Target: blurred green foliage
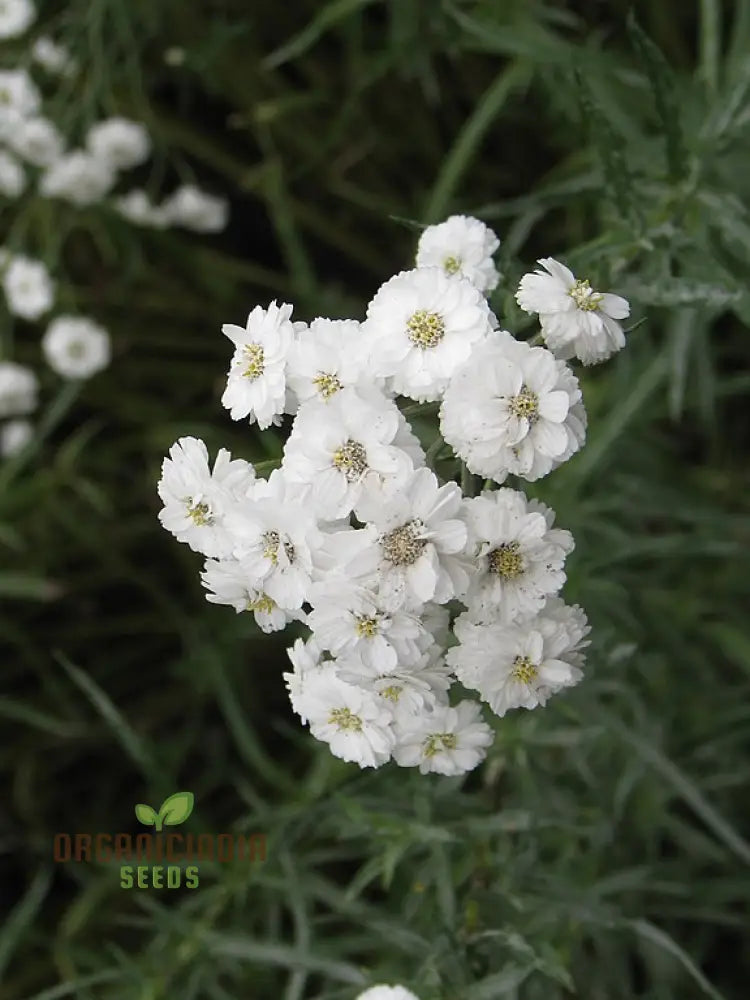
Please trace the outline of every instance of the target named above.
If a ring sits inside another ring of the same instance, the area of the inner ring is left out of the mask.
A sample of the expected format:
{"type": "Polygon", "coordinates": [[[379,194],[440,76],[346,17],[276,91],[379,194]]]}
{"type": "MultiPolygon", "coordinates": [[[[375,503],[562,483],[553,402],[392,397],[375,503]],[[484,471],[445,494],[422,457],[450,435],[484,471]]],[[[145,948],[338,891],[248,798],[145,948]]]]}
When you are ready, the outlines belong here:
{"type": "MultiPolygon", "coordinates": [[[[148,123],[159,153],[145,183],[157,192],[190,177],[232,200],[232,223],[223,236],[203,239],[134,230],[102,209],[76,210],[31,199],[3,212],[4,236],[66,269],[68,302],[109,325],[117,349],[114,364],[81,391],[66,388],[49,404],[37,452],[0,467],[0,635],[3,657],[0,841],[9,915],[0,932],[0,998],[346,1000],[374,981],[403,982],[426,1000],[677,1000],[745,997],[750,965],[742,937],[748,926],[750,670],[745,561],[748,538],[748,259],[750,251],[750,2],[637,3],[542,3],[535,0],[304,0],[290,5],[261,0],[72,0],[41,5],[43,17],[86,65],[85,94],[58,98],[72,135],[99,113],[125,113],[148,123]],[[288,707],[281,677],[289,635],[263,636],[246,617],[206,603],[198,581],[199,558],[160,531],[155,486],[162,457],[176,436],[194,434],[256,462],[278,457],[281,439],[231,422],[218,403],[229,355],[219,327],[274,297],[294,302],[296,317],[360,315],[379,283],[412,260],[416,224],[439,220],[455,210],[476,214],[499,231],[504,281],[492,302],[503,323],[516,332],[532,328],[511,299],[518,276],[549,253],[632,300],[638,324],[621,356],[581,376],[590,424],[588,446],[566,466],[533,486],[577,538],[565,596],[587,608],[594,630],[586,681],[545,710],[503,719],[486,765],[466,780],[419,776],[391,767],[370,774],[334,759],[302,729],[288,707]],[[196,793],[191,830],[266,831],[270,854],[264,865],[201,865],[201,887],[195,891],[120,890],[117,866],[51,864],[54,832],[135,830],[134,803],[159,801],[180,787],[196,793]]],[[[21,327],[12,334],[16,359],[38,365],[38,336],[21,327]]]]}

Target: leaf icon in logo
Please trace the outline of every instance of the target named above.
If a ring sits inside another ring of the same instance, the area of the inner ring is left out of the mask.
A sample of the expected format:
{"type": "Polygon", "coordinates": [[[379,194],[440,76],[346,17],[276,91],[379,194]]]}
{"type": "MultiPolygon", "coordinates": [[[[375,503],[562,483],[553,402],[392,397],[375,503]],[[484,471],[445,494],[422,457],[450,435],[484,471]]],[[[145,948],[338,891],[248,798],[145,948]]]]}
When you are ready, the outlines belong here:
{"type": "Polygon", "coordinates": [[[148,826],[156,824],[158,818],[156,812],[147,804],[140,803],[135,806],[135,814],[140,823],[148,826]]]}
{"type": "Polygon", "coordinates": [[[183,791],[175,793],[167,798],[160,807],[158,816],[157,831],[164,825],[178,825],[186,821],[192,812],[194,803],[194,796],[192,792],[183,791]]]}

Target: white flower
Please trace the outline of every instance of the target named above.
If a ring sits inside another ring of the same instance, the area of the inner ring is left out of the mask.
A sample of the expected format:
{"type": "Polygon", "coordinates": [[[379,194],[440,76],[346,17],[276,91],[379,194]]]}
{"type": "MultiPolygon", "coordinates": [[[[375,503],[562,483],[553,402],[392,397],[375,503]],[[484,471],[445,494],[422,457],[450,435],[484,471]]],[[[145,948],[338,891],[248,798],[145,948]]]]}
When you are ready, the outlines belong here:
{"type": "Polygon", "coordinates": [[[12,199],[16,198],[24,191],[26,184],[26,176],[24,170],[17,160],[7,152],[0,150],[0,196],[12,199]]]}
{"type": "Polygon", "coordinates": [[[148,132],[142,124],[120,117],[113,117],[97,123],[90,128],[86,138],[86,147],[94,158],[104,162],[114,171],[129,169],[142,163],[148,158],[151,148],[151,143],[148,132]]]}
{"type": "Polygon", "coordinates": [[[324,658],[323,653],[313,636],[306,641],[299,638],[286,651],[293,668],[292,672],[283,673],[282,677],[287,687],[292,708],[301,718],[302,724],[307,724],[308,720],[303,710],[307,679],[323,670],[327,670],[331,673],[335,673],[334,664],[330,659],[324,658]]]}
{"type": "Polygon", "coordinates": [[[327,401],[343,388],[361,385],[364,378],[372,383],[368,370],[368,342],[361,324],[355,320],[336,320],[317,318],[298,334],[290,352],[288,374],[289,384],[300,403],[314,399],[327,401]]]}
{"type": "Polygon", "coordinates": [[[396,392],[420,401],[435,400],[441,395],[454,371],[468,359],[472,346],[491,332],[494,319],[483,296],[467,278],[446,275],[440,268],[422,268],[398,274],[382,285],[368,307],[365,328],[371,353],[370,370],[374,376],[392,376],[392,387],[396,392]]]}
{"type": "Polygon", "coordinates": [[[74,379],[87,379],[107,367],[111,357],[110,340],[108,332],[98,324],[84,317],[58,316],[51,322],[42,339],[42,350],[49,365],[55,372],[65,378],[74,379]]]}
{"type": "Polygon", "coordinates": [[[445,393],[440,413],[441,434],[473,473],[502,482],[509,472],[532,481],[538,479],[566,460],[581,447],[585,436],[585,419],[578,382],[564,363],[556,360],[548,350],[517,341],[506,331],[498,331],[473,349],[470,360],[455,373],[445,393]]]}
{"type": "Polygon", "coordinates": [[[228,450],[220,449],[211,472],[209,467],[207,447],[202,440],[191,437],[182,437],[170,448],[169,457],[164,459],[161,476],[157,489],[164,506],[158,515],[162,526],[180,541],[188,544],[192,550],[214,558],[231,558],[234,540],[224,524],[224,513],[246,495],[253,483],[255,474],[252,466],[241,460],[232,460],[228,450]]]}
{"type": "Polygon", "coordinates": [[[57,127],[49,120],[40,116],[24,119],[7,139],[9,143],[18,156],[35,166],[46,167],[54,163],[62,154],[64,146],[64,141],[57,127]]]}
{"type": "Polygon", "coordinates": [[[299,609],[307,598],[315,570],[315,554],[322,543],[323,537],[314,514],[308,506],[295,498],[283,476],[278,475],[273,482],[260,480],[243,502],[235,504],[226,516],[226,524],[232,535],[232,554],[241,561],[250,578],[256,581],[256,587],[272,598],[281,609],[294,611],[299,609]]]}
{"type": "Polygon", "coordinates": [[[36,376],[32,370],[14,362],[0,360],[0,418],[25,415],[33,412],[37,405],[38,381],[36,376]]]}
{"type": "Polygon", "coordinates": [[[40,193],[46,197],[55,197],[81,207],[101,201],[109,193],[115,182],[115,175],[107,162],[81,150],[75,150],[63,156],[50,166],[43,175],[40,182],[40,193]]]}
{"type": "Polygon", "coordinates": [[[343,760],[357,763],[361,767],[378,767],[390,759],[395,739],[391,725],[393,716],[388,702],[377,695],[342,680],[331,665],[306,673],[302,690],[296,698],[301,716],[309,720],[310,731],[315,738],[329,744],[332,753],[343,760]]]}
{"type": "Polygon", "coordinates": [[[352,582],[342,576],[334,574],[313,585],[308,598],[313,607],[307,618],[307,623],[320,646],[336,656],[351,654],[359,656],[364,664],[382,673],[394,670],[400,665],[416,662],[422,653],[418,641],[428,634],[418,617],[407,612],[387,609],[375,591],[352,582]]]}
{"type": "Polygon", "coordinates": [[[0,0],[0,39],[12,38],[23,34],[36,18],[36,9],[31,0],[0,0]]]}
{"type": "Polygon", "coordinates": [[[467,528],[461,517],[461,490],[455,482],[441,486],[431,469],[423,468],[414,471],[397,494],[383,498],[376,496],[371,507],[367,507],[364,496],[361,506],[363,516],[369,522],[363,530],[372,543],[354,559],[352,569],[355,576],[370,571],[376,574],[380,594],[389,607],[415,609],[430,601],[442,604],[465,593],[469,580],[469,563],[463,552],[467,538],[467,528]]]}
{"type": "Polygon", "coordinates": [[[201,578],[203,585],[210,592],[205,596],[209,602],[233,607],[237,613],[248,611],[253,612],[256,622],[263,632],[269,633],[285,628],[290,621],[299,617],[298,613],[287,611],[279,607],[269,595],[255,585],[255,577],[245,566],[241,560],[240,559],[207,560],[201,578]]]}
{"type": "Polygon", "coordinates": [[[22,419],[16,419],[4,423],[0,428],[0,456],[7,458],[13,456],[22,450],[32,440],[34,431],[32,425],[29,421],[22,419]]]}
{"type": "Polygon", "coordinates": [[[410,725],[412,716],[431,712],[437,707],[449,704],[447,694],[452,682],[451,670],[442,658],[431,650],[421,654],[416,662],[400,664],[388,672],[379,669],[372,664],[366,664],[356,653],[337,658],[335,662],[337,675],[347,682],[372,692],[388,702],[394,714],[394,722],[397,733],[399,725],[410,725]]]}
{"type": "Polygon", "coordinates": [[[430,714],[416,715],[400,722],[400,731],[397,735],[398,741],[393,752],[394,758],[399,765],[409,767],[418,766],[422,774],[433,772],[445,775],[457,775],[472,770],[486,757],[486,748],[492,744],[494,737],[491,729],[481,718],[481,708],[478,702],[464,700],[454,707],[438,706],[430,714]]]}
{"type": "Polygon", "coordinates": [[[228,205],[225,200],[210,195],[191,185],[184,185],[176,190],[160,207],[170,224],[203,233],[219,232],[226,227],[228,216],[228,205]]]}
{"type": "Polygon", "coordinates": [[[24,70],[0,70],[0,138],[8,138],[16,130],[23,119],[36,113],[41,103],[41,97],[39,92],[28,73],[24,70]]]}
{"type": "Polygon", "coordinates": [[[557,599],[552,599],[551,605],[536,616],[514,624],[473,622],[469,612],[460,615],[453,626],[460,643],[448,651],[446,658],[464,687],[475,689],[500,718],[509,710],[515,708],[531,709],[544,704],[551,695],[576,684],[582,677],[581,671],[583,638],[588,632],[585,616],[579,607],[567,608],[557,599]]]}
{"type": "Polygon", "coordinates": [[[47,36],[40,36],[35,41],[32,47],[32,57],[36,63],[40,65],[50,73],[66,76],[71,75],[75,69],[75,62],[68,50],[47,36]]]}
{"type": "Polygon", "coordinates": [[[411,457],[398,445],[398,436],[402,426],[403,416],[394,402],[374,392],[366,400],[347,388],[328,400],[310,400],[301,406],[284,449],[283,467],[289,481],[308,486],[310,503],[318,516],[327,520],[334,520],[355,511],[365,490],[385,496],[402,488],[414,467],[411,457]]]}
{"type": "Polygon", "coordinates": [[[354,1000],[420,1000],[415,994],[400,985],[393,986],[380,984],[370,987],[358,995],[354,1000]]]}
{"type": "Polygon", "coordinates": [[[566,266],[550,257],[537,261],[544,269],[523,275],[516,296],[519,306],[529,313],[538,313],[543,336],[548,346],[557,356],[566,359],[576,356],[586,365],[602,362],[625,346],[625,339],[621,326],[617,321],[627,317],[630,311],[628,301],[618,295],[593,291],[588,280],[578,280],[566,266]]]}
{"type": "Polygon", "coordinates": [[[124,218],[135,224],[160,229],[168,227],[169,221],[163,209],[152,202],[146,191],[142,189],[133,189],[126,194],[116,199],[114,203],[115,210],[124,218]]]}
{"type": "Polygon", "coordinates": [[[54,300],[54,286],[47,269],[43,263],[23,256],[16,256],[11,258],[3,274],[2,282],[10,313],[30,321],[37,320],[51,308],[54,300]]]}
{"type": "Polygon", "coordinates": [[[420,268],[433,266],[442,268],[447,275],[460,274],[469,280],[482,292],[492,291],[498,285],[499,275],[491,256],[499,249],[500,242],[495,233],[481,221],[470,216],[454,215],[442,223],[426,227],[419,240],[415,265],[420,268]]]}
{"type": "Polygon", "coordinates": [[[477,572],[472,578],[464,601],[473,613],[509,621],[540,611],[547,598],[561,588],[566,578],[563,568],[566,556],[574,549],[573,537],[568,531],[553,528],[554,512],[537,500],[528,501],[524,494],[506,487],[463,501],[469,535],[467,550],[475,561],[477,572]]]}
{"type": "Polygon", "coordinates": [[[233,421],[249,416],[251,424],[256,419],[261,430],[280,423],[286,401],[286,363],[294,337],[294,327],[291,321],[292,306],[287,304],[278,306],[274,300],[266,310],[257,305],[249,315],[244,328],[233,324],[225,324],[221,330],[236,346],[231,363],[226,388],[222,396],[222,405],[229,410],[233,421]]]}

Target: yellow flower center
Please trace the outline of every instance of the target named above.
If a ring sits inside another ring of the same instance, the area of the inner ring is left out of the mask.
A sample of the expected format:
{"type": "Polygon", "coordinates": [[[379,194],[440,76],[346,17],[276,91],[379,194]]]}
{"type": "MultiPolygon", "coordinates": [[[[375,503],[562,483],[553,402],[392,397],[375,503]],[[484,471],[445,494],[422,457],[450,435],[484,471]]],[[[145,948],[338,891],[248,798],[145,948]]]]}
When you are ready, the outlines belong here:
{"type": "Polygon", "coordinates": [[[511,398],[508,405],[510,412],[518,418],[525,418],[531,423],[537,422],[539,415],[539,403],[538,396],[533,392],[524,384],[521,388],[519,394],[511,398]]]}
{"type": "Polygon", "coordinates": [[[353,482],[360,478],[368,469],[366,452],[364,446],[358,442],[350,439],[333,454],[333,465],[343,473],[348,482],[353,482]]]}
{"type": "Polygon", "coordinates": [[[603,298],[601,294],[594,292],[591,288],[589,280],[577,280],[568,293],[573,300],[578,308],[584,311],[593,311],[597,310],[603,298]]]}
{"type": "Polygon", "coordinates": [[[442,340],[445,334],[445,324],[439,313],[422,310],[417,310],[407,322],[407,335],[412,343],[421,348],[431,348],[437,346],[442,340]]]}
{"type": "Polygon", "coordinates": [[[357,618],[356,631],[358,637],[371,639],[378,633],[378,620],[374,617],[361,616],[357,618]]]}
{"type": "Polygon", "coordinates": [[[528,656],[519,656],[515,656],[513,667],[512,676],[523,684],[529,684],[538,676],[538,667],[531,660],[528,656]]]}
{"type": "Polygon", "coordinates": [[[328,721],[329,723],[337,726],[339,731],[348,731],[359,732],[362,728],[362,721],[360,717],[352,712],[349,708],[339,708],[331,710],[328,721]]]}
{"type": "Polygon", "coordinates": [[[276,602],[265,593],[261,593],[256,599],[248,599],[247,606],[247,610],[260,613],[270,614],[276,606],[276,602]]]}
{"type": "Polygon", "coordinates": [[[443,263],[443,268],[446,274],[453,275],[460,271],[461,265],[460,259],[453,256],[447,256],[443,263]]]}
{"type": "Polygon", "coordinates": [[[516,541],[502,544],[488,554],[489,571],[507,580],[515,579],[522,575],[524,571],[523,557],[520,552],[520,544],[516,541]]]}
{"type": "Polygon", "coordinates": [[[320,372],[312,381],[322,397],[327,400],[337,392],[342,389],[342,385],[336,374],[320,372]]]}
{"type": "Polygon", "coordinates": [[[381,543],[384,559],[396,565],[412,565],[419,559],[427,543],[426,539],[421,538],[419,534],[421,523],[417,521],[411,521],[381,537],[381,543]]]}
{"type": "MultiPolygon", "coordinates": [[[[263,552],[263,556],[271,561],[275,567],[278,563],[278,549],[280,542],[280,536],[278,532],[274,531],[269,531],[264,534],[262,538],[265,547],[263,552]]],[[[290,563],[294,563],[295,553],[293,544],[285,539],[283,544],[285,552],[290,563]]]]}
{"type": "Polygon", "coordinates": [[[422,752],[424,757],[431,758],[435,756],[442,751],[456,749],[457,745],[457,738],[455,734],[451,733],[436,733],[428,736],[423,745],[422,752]]]}
{"type": "Polygon", "coordinates": [[[381,696],[395,703],[398,702],[401,693],[403,689],[403,687],[399,685],[390,685],[380,691],[381,696]]]}
{"type": "Polygon", "coordinates": [[[243,376],[253,381],[260,377],[264,371],[264,349],[262,345],[258,343],[252,343],[245,346],[244,353],[245,354],[246,366],[242,372],[243,376]]]}
{"type": "Polygon", "coordinates": [[[208,504],[204,502],[193,504],[192,498],[187,498],[185,502],[188,506],[187,513],[196,526],[203,526],[210,525],[213,519],[210,513],[210,508],[208,504]]]}

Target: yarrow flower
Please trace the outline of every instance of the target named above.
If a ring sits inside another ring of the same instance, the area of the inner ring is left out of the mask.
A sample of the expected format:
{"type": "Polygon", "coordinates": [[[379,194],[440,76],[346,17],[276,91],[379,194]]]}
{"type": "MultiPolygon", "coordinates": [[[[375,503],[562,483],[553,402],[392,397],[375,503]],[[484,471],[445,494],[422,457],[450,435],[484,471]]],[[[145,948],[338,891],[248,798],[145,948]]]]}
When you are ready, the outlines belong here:
{"type": "Polygon", "coordinates": [[[358,995],[354,1000],[420,1000],[416,995],[401,985],[396,985],[392,986],[380,984],[370,987],[358,995]]]}
{"type": "Polygon", "coordinates": [[[47,329],[42,340],[42,350],[49,365],[58,374],[67,379],[87,379],[107,367],[111,356],[110,340],[108,332],[98,324],[85,317],[57,316],[47,329]]]}
{"type": "MultiPolygon", "coordinates": [[[[483,705],[500,718],[514,708],[534,709],[582,679],[589,627],[584,612],[559,598],[574,541],[545,503],[506,487],[477,491],[472,474],[502,483],[509,474],[536,481],[568,459],[585,443],[586,419],[578,378],[550,349],[520,341],[498,327],[484,295],[499,280],[491,257],[499,244],[493,232],[473,218],[456,216],[423,232],[415,270],[400,272],[382,285],[368,306],[366,319],[293,321],[291,304],[254,306],[244,327],[226,323],[221,329],[235,346],[222,401],[234,420],[247,418],[262,430],[293,417],[279,466],[266,479],[222,449],[212,471],[203,441],[182,437],[169,452],[158,487],[164,506],[158,517],[177,538],[207,556],[201,576],[208,601],[254,616],[259,629],[272,633],[298,621],[307,631],[286,650],[292,669],[283,674],[292,709],[314,738],[325,742],[333,755],[366,768],[394,764],[443,775],[463,775],[485,760],[495,734],[482,714],[483,705]],[[427,421],[411,426],[406,416],[425,407],[403,407],[403,396],[422,402],[439,401],[440,434],[427,448],[427,421]],[[456,683],[477,694],[478,700],[453,698],[456,683]]],[[[140,191],[119,208],[155,226],[160,208],[140,191]]],[[[404,987],[378,985],[361,994],[359,1000],[416,1000],[404,987]]]]}
{"type": "Polygon", "coordinates": [[[494,318],[484,297],[469,280],[458,275],[448,275],[440,268],[429,267],[402,272],[383,284],[367,308],[366,333],[371,351],[370,370],[375,376],[390,376],[393,390],[421,402],[440,398],[455,370],[469,358],[473,345],[488,336],[494,326],[494,318]]]}
{"type": "Polygon", "coordinates": [[[43,175],[40,182],[40,191],[43,196],[61,199],[79,207],[84,207],[100,201],[109,193],[116,181],[116,175],[108,162],[82,150],[76,150],[66,154],[53,163],[43,175]]]}
{"type": "Polygon", "coordinates": [[[542,334],[547,345],[559,357],[565,359],[576,357],[586,365],[602,362],[625,346],[625,338],[619,320],[626,318],[631,310],[626,299],[611,293],[601,293],[592,289],[588,280],[578,280],[569,268],[553,258],[544,258],[537,261],[543,269],[523,275],[516,296],[519,305],[526,312],[539,314],[542,334]]]}
{"type": "Polygon", "coordinates": [[[208,194],[193,185],[182,185],[162,204],[161,209],[170,224],[203,233],[219,232],[226,227],[228,216],[228,206],[225,200],[208,194]]]}
{"type": "Polygon", "coordinates": [[[466,278],[482,292],[492,291],[498,285],[499,275],[492,256],[500,246],[500,241],[492,230],[478,219],[462,215],[453,215],[441,224],[426,227],[419,240],[416,259],[417,268],[438,266],[448,275],[459,274],[466,278]]]}
{"type": "Polygon", "coordinates": [[[36,9],[31,0],[0,0],[0,39],[14,38],[23,34],[36,18],[36,9]]]}
{"type": "Polygon", "coordinates": [[[6,264],[2,277],[2,284],[8,307],[11,313],[26,320],[35,321],[49,311],[53,303],[54,293],[54,284],[44,263],[22,256],[12,256],[6,264]]]}
{"type": "Polygon", "coordinates": [[[440,413],[441,434],[472,472],[500,483],[511,473],[532,481],[540,478],[573,455],[584,443],[586,422],[578,382],[563,362],[557,361],[548,350],[517,341],[506,331],[498,331],[477,346],[466,363],[455,372],[446,390],[440,413]]]}
{"type": "Polygon", "coordinates": [[[11,361],[0,361],[0,418],[26,415],[34,411],[37,405],[38,385],[38,379],[31,369],[11,361]]]}
{"type": "Polygon", "coordinates": [[[146,160],[151,150],[151,143],[147,130],[142,124],[120,117],[114,117],[99,122],[90,128],[86,138],[87,149],[97,161],[105,163],[114,171],[128,169],[138,165],[146,160]]]}
{"type": "Polygon", "coordinates": [[[11,457],[21,451],[33,438],[33,426],[29,421],[22,419],[15,419],[0,425],[0,456],[7,458],[11,457]]]}
{"type": "Polygon", "coordinates": [[[261,430],[280,423],[287,397],[286,375],[287,361],[294,338],[294,327],[291,320],[292,306],[287,304],[278,306],[274,300],[266,310],[257,305],[249,315],[244,328],[234,324],[225,324],[221,330],[236,346],[231,363],[226,387],[221,402],[228,409],[233,420],[249,417],[251,423],[256,420],[261,430]]]}

